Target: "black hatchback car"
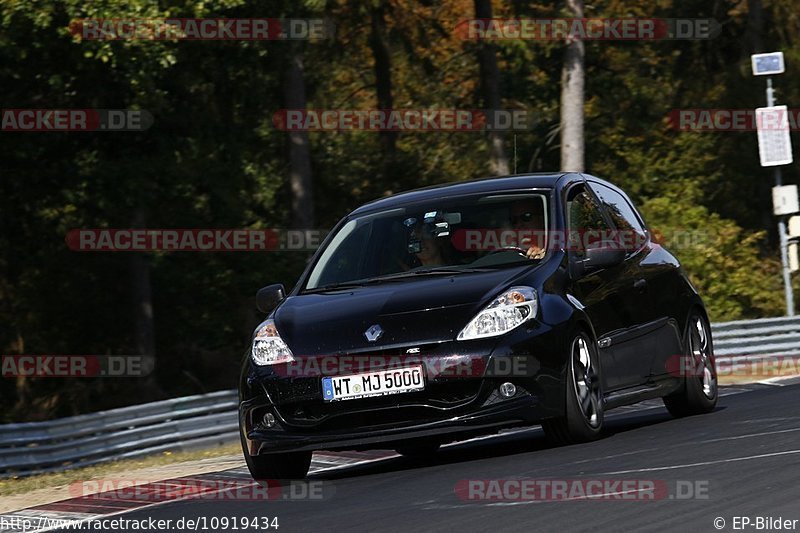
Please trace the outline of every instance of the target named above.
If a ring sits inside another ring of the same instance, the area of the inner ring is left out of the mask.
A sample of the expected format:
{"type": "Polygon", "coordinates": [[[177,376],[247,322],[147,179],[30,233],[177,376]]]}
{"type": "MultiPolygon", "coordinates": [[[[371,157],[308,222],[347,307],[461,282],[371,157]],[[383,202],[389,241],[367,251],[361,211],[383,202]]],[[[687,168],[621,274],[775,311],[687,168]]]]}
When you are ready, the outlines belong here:
{"type": "Polygon", "coordinates": [[[701,299],[672,254],[652,240],[645,223],[625,193],[606,181],[584,174],[566,173],[494,178],[421,189],[370,202],[342,219],[326,238],[289,295],[279,284],[262,288],[257,295],[257,305],[268,317],[255,331],[243,363],[240,386],[240,428],[245,459],[255,479],[305,477],[313,450],[389,448],[404,454],[434,453],[441,444],[514,426],[541,424],[548,438],[560,444],[596,439],[602,432],[605,410],[660,396],[673,416],[710,412],[717,402],[717,382],[709,322],[701,299]]]}

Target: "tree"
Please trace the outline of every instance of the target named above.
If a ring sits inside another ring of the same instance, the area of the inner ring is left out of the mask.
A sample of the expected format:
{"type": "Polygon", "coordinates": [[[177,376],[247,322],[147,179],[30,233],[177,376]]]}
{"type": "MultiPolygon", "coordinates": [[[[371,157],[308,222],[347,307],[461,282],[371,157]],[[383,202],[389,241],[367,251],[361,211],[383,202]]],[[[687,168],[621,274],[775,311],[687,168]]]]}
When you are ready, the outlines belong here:
{"type": "MultiPolygon", "coordinates": [[[[310,144],[308,132],[304,131],[289,131],[287,138],[289,166],[289,182],[291,193],[292,228],[312,228],[315,222],[314,209],[310,144]]],[[[307,104],[302,45],[293,41],[289,46],[289,53],[283,76],[283,98],[287,109],[306,109],[307,104]]]]}
{"type": "MultiPolygon", "coordinates": [[[[391,61],[391,55],[387,37],[387,30],[385,16],[387,4],[386,0],[380,0],[372,5],[369,11],[370,27],[369,45],[372,53],[374,64],[375,87],[378,109],[391,110],[393,105],[391,61]]],[[[394,131],[381,131],[379,134],[385,159],[383,164],[384,176],[389,176],[392,172],[395,155],[398,132],[394,131]]]]}
{"type": "MultiPolygon", "coordinates": [[[[500,73],[498,67],[495,46],[479,37],[477,53],[479,62],[480,83],[483,106],[490,112],[501,109],[500,87],[500,73]]],[[[509,162],[504,146],[506,135],[502,130],[498,131],[493,130],[489,133],[490,155],[489,167],[492,174],[497,175],[506,175],[510,173],[509,162]]],[[[491,0],[474,0],[475,15],[477,19],[492,19],[492,9],[491,0]]]]}
{"type": "MultiPolygon", "coordinates": [[[[582,172],[585,166],[584,147],[584,93],[585,77],[584,62],[585,50],[583,41],[568,37],[561,77],[561,170],[582,172]]],[[[578,18],[584,18],[584,0],[565,0],[566,7],[571,17],[578,18]]]]}

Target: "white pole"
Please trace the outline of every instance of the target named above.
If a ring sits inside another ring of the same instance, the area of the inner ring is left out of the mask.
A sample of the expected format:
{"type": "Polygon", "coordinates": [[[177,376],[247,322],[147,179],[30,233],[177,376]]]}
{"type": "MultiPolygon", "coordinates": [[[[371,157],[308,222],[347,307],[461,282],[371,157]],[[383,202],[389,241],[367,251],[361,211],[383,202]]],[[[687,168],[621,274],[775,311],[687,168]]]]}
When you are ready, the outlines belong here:
{"type": "MultiPolygon", "coordinates": [[[[782,270],[786,307],[786,314],[791,317],[795,315],[793,293],[788,256],[788,239],[785,220],[782,215],[778,215],[778,228],[780,247],[782,270]]],[[[767,99],[767,106],[772,108],[775,104],[774,91],[771,78],[768,76],[766,93],[767,99]]],[[[774,170],[775,186],[782,186],[782,177],[780,167],[775,166],[774,170]]]]}

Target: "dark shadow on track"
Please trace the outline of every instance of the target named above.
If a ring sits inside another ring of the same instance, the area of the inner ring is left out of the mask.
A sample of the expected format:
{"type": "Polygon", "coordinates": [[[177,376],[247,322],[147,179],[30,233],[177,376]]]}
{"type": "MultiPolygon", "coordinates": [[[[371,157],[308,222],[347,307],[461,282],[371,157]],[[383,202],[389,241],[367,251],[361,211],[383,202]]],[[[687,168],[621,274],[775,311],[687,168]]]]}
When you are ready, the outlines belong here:
{"type": "MultiPolygon", "coordinates": [[[[360,464],[309,475],[309,479],[331,480],[344,479],[370,475],[412,470],[422,468],[475,461],[490,458],[520,455],[558,447],[550,444],[546,439],[540,426],[533,426],[526,431],[508,434],[500,434],[491,438],[457,444],[443,448],[427,457],[417,458],[400,456],[372,463],[360,464]]],[[[654,409],[641,412],[623,413],[616,415],[610,410],[603,438],[610,438],[643,428],[675,420],[664,408],[654,409]]],[[[724,407],[718,407],[715,412],[722,411],[724,407]]]]}

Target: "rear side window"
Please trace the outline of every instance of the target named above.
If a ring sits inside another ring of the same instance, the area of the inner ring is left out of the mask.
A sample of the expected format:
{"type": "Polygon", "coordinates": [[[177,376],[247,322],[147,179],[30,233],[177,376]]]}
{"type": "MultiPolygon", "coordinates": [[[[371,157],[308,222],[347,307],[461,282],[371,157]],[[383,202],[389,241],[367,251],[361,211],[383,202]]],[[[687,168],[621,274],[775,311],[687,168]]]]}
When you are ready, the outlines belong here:
{"type": "Polygon", "coordinates": [[[591,181],[591,186],[601,201],[609,217],[616,228],[620,233],[619,238],[629,252],[637,251],[644,245],[647,239],[644,227],[634,208],[627,199],[616,191],[606,186],[591,181]]]}

